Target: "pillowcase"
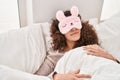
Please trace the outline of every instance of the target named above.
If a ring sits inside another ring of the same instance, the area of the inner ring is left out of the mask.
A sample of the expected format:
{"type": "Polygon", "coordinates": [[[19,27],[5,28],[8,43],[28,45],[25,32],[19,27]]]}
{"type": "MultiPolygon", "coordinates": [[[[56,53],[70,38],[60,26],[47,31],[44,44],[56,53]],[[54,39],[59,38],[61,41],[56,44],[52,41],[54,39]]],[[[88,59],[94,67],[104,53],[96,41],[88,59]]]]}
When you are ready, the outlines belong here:
{"type": "Polygon", "coordinates": [[[51,39],[50,32],[50,28],[51,24],[47,22],[43,22],[45,23],[40,23],[40,25],[42,28],[44,38],[46,46],[46,50],[49,51],[51,47],[52,37],[51,39]]]}
{"type": "Polygon", "coordinates": [[[35,24],[22,28],[16,30],[12,30],[2,34],[0,34],[0,65],[5,65],[9,67],[17,69],[23,71],[31,73],[35,73],[39,68],[42,63],[43,62],[46,55],[46,51],[45,44],[43,36],[42,30],[40,26],[40,24],[35,24]]]}
{"type": "Polygon", "coordinates": [[[104,48],[107,52],[111,54],[120,61],[120,11],[119,13],[115,15],[109,19],[97,25],[96,26],[95,28],[98,35],[99,40],[100,44],[100,46],[104,48]]]}

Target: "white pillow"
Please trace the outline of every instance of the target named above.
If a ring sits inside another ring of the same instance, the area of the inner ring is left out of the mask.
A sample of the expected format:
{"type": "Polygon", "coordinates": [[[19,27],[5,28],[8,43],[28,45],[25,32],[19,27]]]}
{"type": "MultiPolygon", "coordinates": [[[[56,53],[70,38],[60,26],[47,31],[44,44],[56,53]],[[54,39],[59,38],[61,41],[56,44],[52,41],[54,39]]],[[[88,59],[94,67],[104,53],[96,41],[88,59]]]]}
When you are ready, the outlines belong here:
{"type": "Polygon", "coordinates": [[[5,65],[9,67],[17,69],[28,72],[33,73],[37,70],[38,70],[39,67],[42,63],[43,62],[46,55],[45,43],[43,37],[42,28],[41,30],[40,24],[33,24],[35,25],[28,26],[24,28],[19,29],[6,32],[7,33],[0,34],[0,65],[5,65]]]}
{"type": "Polygon", "coordinates": [[[45,23],[40,23],[40,25],[42,28],[45,41],[46,47],[47,52],[51,47],[52,37],[51,39],[50,32],[50,28],[51,24],[47,22],[43,22],[45,23]]]}
{"type": "Polygon", "coordinates": [[[98,35],[100,43],[101,46],[107,51],[120,61],[120,11],[119,13],[107,20],[99,24],[95,27],[96,29],[96,31],[98,35]]]}

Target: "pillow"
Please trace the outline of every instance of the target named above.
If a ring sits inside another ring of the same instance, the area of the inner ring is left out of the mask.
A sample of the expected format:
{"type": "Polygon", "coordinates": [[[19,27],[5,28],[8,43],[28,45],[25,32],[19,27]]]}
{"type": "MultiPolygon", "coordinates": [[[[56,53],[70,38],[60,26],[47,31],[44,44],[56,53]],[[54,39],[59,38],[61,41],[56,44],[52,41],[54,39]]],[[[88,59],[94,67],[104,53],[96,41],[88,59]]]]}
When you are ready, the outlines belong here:
{"type": "Polygon", "coordinates": [[[36,71],[42,63],[43,62],[46,55],[45,43],[43,37],[42,28],[41,30],[40,24],[33,24],[33,25],[22,28],[16,30],[12,30],[2,34],[0,34],[0,65],[5,65],[9,67],[17,69],[31,73],[35,73],[36,71]]]}
{"type": "Polygon", "coordinates": [[[116,58],[120,61],[120,11],[119,13],[107,20],[99,24],[95,27],[96,29],[96,31],[98,35],[99,40],[101,47],[102,47],[116,58]]]}
{"type": "Polygon", "coordinates": [[[46,46],[46,49],[48,52],[51,47],[52,37],[51,39],[50,32],[50,28],[51,24],[47,22],[43,22],[45,23],[40,23],[40,25],[42,28],[44,38],[46,46]]]}

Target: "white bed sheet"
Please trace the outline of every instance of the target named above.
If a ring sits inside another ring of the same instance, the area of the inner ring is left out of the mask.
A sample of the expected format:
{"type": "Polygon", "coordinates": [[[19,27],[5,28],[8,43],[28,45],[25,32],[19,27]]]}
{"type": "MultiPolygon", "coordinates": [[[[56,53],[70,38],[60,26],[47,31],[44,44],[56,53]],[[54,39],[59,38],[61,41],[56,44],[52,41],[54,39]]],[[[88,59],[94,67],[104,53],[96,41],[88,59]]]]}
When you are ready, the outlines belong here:
{"type": "Polygon", "coordinates": [[[35,75],[25,72],[18,70],[14,69],[1,65],[0,66],[0,80],[50,80],[47,76],[43,76],[35,75]]]}

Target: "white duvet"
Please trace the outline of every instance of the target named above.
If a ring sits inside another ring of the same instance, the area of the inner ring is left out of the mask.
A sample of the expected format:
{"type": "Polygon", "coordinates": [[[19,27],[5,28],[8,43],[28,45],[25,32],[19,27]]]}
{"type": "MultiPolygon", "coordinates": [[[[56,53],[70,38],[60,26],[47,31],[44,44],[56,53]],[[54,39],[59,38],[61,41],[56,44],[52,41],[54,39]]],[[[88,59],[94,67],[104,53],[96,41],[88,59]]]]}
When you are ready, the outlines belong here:
{"type": "Polygon", "coordinates": [[[56,72],[59,73],[66,73],[77,70],[78,69],[80,69],[80,73],[83,74],[89,74],[93,77],[90,79],[86,79],[88,78],[81,79],[84,80],[120,80],[120,64],[117,63],[111,60],[100,57],[93,56],[91,55],[87,55],[87,51],[86,51],[82,49],[84,48],[80,47],[78,48],[77,48],[66,53],[65,54],[59,61],[57,64],[56,68],[55,69],[56,72]]]}
{"type": "Polygon", "coordinates": [[[4,66],[1,66],[0,64],[0,80],[50,80],[47,76],[43,76],[35,75],[28,73],[24,72],[20,70],[15,69],[4,66]]]}

